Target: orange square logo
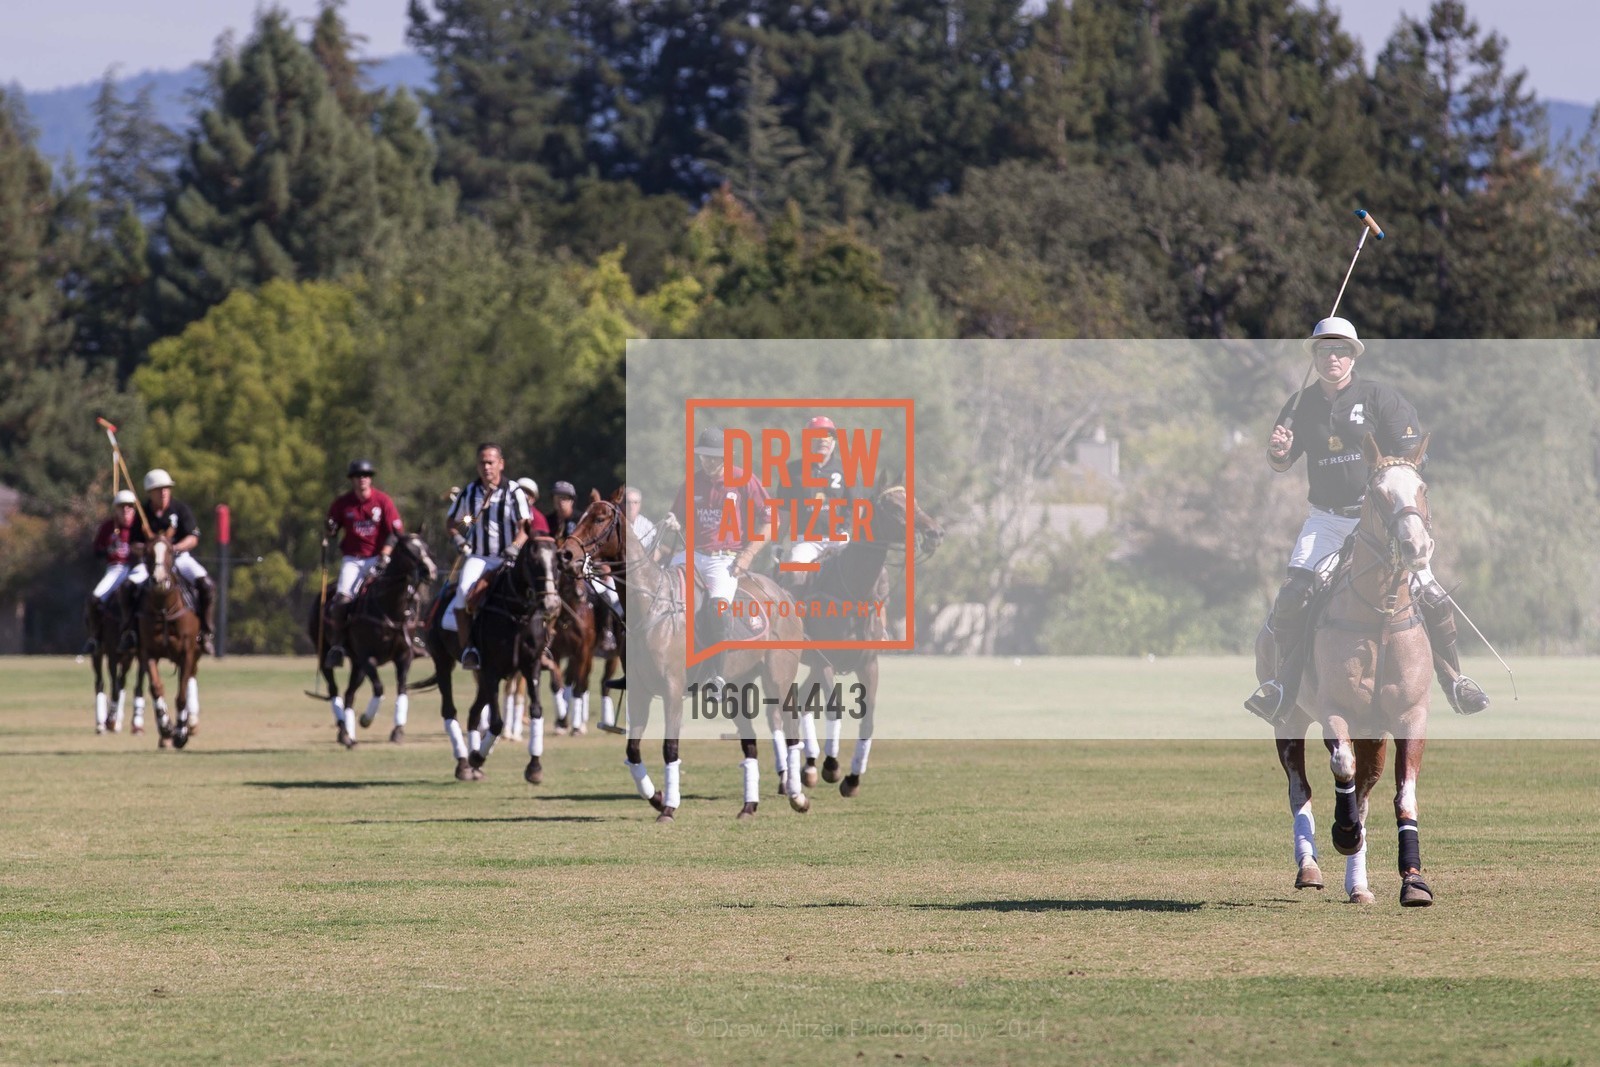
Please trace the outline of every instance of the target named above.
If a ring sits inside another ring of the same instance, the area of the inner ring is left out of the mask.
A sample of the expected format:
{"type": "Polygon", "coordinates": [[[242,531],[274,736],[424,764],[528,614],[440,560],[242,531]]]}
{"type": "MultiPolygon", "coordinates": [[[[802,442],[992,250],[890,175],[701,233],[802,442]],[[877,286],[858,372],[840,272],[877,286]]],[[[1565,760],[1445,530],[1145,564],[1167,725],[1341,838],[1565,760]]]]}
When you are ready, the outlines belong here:
{"type": "Polygon", "coordinates": [[[908,651],[914,647],[914,402],[908,398],[687,398],[685,411],[685,549],[691,569],[697,557],[707,562],[772,538],[784,550],[779,575],[806,575],[806,579],[783,596],[761,601],[742,594],[718,608],[731,612],[744,634],[702,648],[696,638],[697,600],[705,603],[691,573],[686,582],[686,666],[692,668],[722,650],[771,649],[908,651]],[[852,585],[842,573],[835,581],[823,578],[825,563],[818,560],[832,547],[841,557],[853,545],[870,564],[881,558],[893,584],[904,588],[904,638],[895,638],[889,625],[889,599],[875,593],[872,583],[852,585]],[[696,415],[715,420],[717,412],[775,412],[767,426],[728,427],[721,430],[722,474],[701,471],[697,455],[696,415]],[[898,413],[904,425],[904,479],[894,485],[877,484],[885,476],[877,467],[883,428],[849,426],[850,412],[869,413],[877,421],[898,413]],[[764,631],[763,619],[793,615],[816,620],[799,640],[779,639],[764,631]],[[887,531],[876,506],[889,494],[904,493],[904,515],[900,530],[887,531]],[[798,409],[839,415],[839,422],[822,415],[795,431],[798,409]],[[864,622],[866,637],[816,636],[864,622]],[[903,582],[895,584],[889,549],[903,550],[903,582]]]}

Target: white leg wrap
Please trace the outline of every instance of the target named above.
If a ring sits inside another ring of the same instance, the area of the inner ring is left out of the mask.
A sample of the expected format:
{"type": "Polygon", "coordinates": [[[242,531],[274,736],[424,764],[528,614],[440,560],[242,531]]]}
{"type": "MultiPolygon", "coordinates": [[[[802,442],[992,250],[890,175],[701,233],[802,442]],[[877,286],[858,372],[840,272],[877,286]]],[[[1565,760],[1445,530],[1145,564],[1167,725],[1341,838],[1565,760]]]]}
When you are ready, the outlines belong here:
{"type": "Polygon", "coordinates": [[[200,702],[198,682],[198,678],[190,678],[186,687],[186,708],[190,724],[192,725],[198,722],[200,710],[200,702]]]}
{"type": "Polygon", "coordinates": [[[589,694],[586,692],[575,699],[572,706],[573,722],[574,726],[586,728],[589,716],[589,694]]]}
{"type": "Polygon", "coordinates": [[[345,729],[346,733],[353,737],[356,730],[356,716],[352,709],[344,708],[342,722],[345,729]]]}
{"type": "Polygon", "coordinates": [[[637,791],[642,799],[648,800],[655,795],[655,787],[648,774],[646,765],[642,762],[636,764],[625,762],[625,766],[628,770],[634,782],[637,791]]]}
{"type": "Polygon", "coordinates": [[[1366,849],[1364,845],[1361,851],[1346,858],[1345,887],[1347,894],[1353,893],[1357,888],[1366,889],[1368,885],[1366,849]]]}
{"type": "Polygon", "coordinates": [[[772,743],[775,769],[780,778],[787,772],[787,738],[784,730],[780,728],[772,731],[772,743]]]}
{"type": "Polygon", "coordinates": [[[142,696],[136,696],[134,703],[134,725],[142,727],[144,720],[144,714],[146,699],[142,696]]]}
{"type": "Polygon", "coordinates": [[[118,729],[123,721],[127,698],[127,690],[124,689],[119,692],[117,700],[115,704],[112,720],[114,729],[118,729]]]}
{"type": "Polygon", "coordinates": [[[397,695],[395,699],[394,720],[396,726],[406,726],[408,712],[409,694],[402,693],[397,695]]]}
{"type": "Polygon", "coordinates": [[[108,720],[109,702],[107,694],[99,691],[95,696],[95,717],[96,725],[103,727],[108,720]]]}
{"type": "Polygon", "coordinates": [[[665,780],[663,802],[665,806],[675,808],[680,805],[681,797],[680,783],[681,779],[681,760],[675,760],[665,765],[665,780]]]}
{"type": "Polygon", "coordinates": [[[381,698],[375,695],[370,697],[366,708],[361,717],[360,723],[364,727],[369,726],[377,716],[381,702],[381,698]]]}
{"type": "Polygon", "coordinates": [[[469,751],[477,751],[480,747],[483,731],[475,730],[470,730],[467,734],[467,739],[466,741],[469,751]]]}
{"type": "Polygon", "coordinates": [[[815,759],[820,753],[817,735],[815,718],[808,714],[801,718],[801,737],[805,756],[810,759],[815,759]]]}
{"type": "Polygon", "coordinates": [[[477,751],[480,756],[487,759],[494,746],[498,736],[492,731],[486,730],[481,732],[481,737],[479,746],[477,751]]]}
{"type": "Polygon", "coordinates": [[[1297,866],[1307,859],[1315,859],[1317,855],[1315,843],[1315,823],[1311,805],[1308,801],[1294,814],[1293,826],[1295,861],[1297,866]]]}
{"type": "Polygon", "coordinates": [[[528,751],[531,756],[542,756],[544,749],[544,718],[542,716],[531,719],[530,727],[528,735],[528,751]]]}
{"type": "Polygon", "coordinates": [[[803,744],[796,743],[788,748],[788,764],[787,777],[785,781],[789,797],[797,797],[803,795],[802,775],[805,757],[803,744]]]}
{"type": "Polygon", "coordinates": [[[614,727],[616,724],[616,711],[614,698],[611,695],[607,694],[602,697],[602,725],[606,727],[614,727]]]}
{"type": "Polygon", "coordinates": [[[841,718],[828,717],[825,721],[825,754],[830,757],[837,758],[840,750],[840,743],[843,723],[841,718]]]}
{"type": "Polygon", "coordinates": [[[851,765],[851,773],[859,776],[865,773],[867,769],[873,739],[857,739],[851,765]]]}
{"type": "Polygon", "coordinates": [[[558,720],[564,720],[568,719],[571,696],[571,686],[562,686],[554,695],[554,701],[558,720]]]}
{"type": "Polygon", "coordinates": [[[331,711],[336,725],[343,725],[345,722],[343,700],[341,696],[335,695],[330,702],[331,711]]]}
{"type": "Polygon", "coordinates": [[[463,736],[459,721],[455,719],[446,719],[445,724],[445,730],[450,743],[453,755],[458,760],[466,757],[469,751],[463,736]]]}
{"type": "Polygon", "coordinates": [[[745,803],[759,803],[759,760],[755,758],[746,758],[740,761],[743,780],[743,798],[745,803]]]}

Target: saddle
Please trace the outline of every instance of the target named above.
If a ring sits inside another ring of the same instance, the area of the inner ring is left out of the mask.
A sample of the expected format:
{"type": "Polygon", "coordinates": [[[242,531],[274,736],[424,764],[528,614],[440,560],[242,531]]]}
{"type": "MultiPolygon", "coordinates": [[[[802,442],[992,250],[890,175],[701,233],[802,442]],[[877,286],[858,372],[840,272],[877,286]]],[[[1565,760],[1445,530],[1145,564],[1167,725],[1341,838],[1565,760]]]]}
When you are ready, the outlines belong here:
{"type": "MultiPolygon", "coordinates": [[[[736,641],[755,640],[763,638],[770,628],[770,621],[767,617],[766,604],[746,584],[746,578],[741,575],[737,595],[725,617],[728,639],[736,641]]],[[[705,593],[704,580],[690,567],[680,565],[674,568],[681,603],[687,604],[688,583],[692,574],[697,593],[705,593]]],[[[698,596],[697,620],[710,620],[712,608],[709,597],[698,596]]]]}

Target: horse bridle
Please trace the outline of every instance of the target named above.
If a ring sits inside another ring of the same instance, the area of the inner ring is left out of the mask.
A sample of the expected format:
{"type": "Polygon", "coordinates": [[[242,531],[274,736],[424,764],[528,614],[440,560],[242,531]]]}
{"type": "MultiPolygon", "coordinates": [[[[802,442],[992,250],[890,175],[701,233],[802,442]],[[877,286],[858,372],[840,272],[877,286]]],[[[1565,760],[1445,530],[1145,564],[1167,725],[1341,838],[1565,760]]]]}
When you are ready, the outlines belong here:
{"type": "MultiPolygon", "coordinates": [[[[1356,536],[1374,550],[1379,558],[1388,558],[1390,580],[1385,584],[1390,591],[1384,596],[1385,606],[1370,604],[1356,593],[1357,597],[1368,609],[1391,620],[1396,614],[1399,589],[1406,576],[1407,570],[1399,556],[1400,525],[1408,516],[1417,516],[1422,522],[1425,530],[1431,532],[1431,517],[1425,510],[1407,503],[1382,520],[1389,540],[1382,544],[1365,529],[1364,524],[1357,527],[1356,536]]],[[[1421,478],[1418,464],[1403,457],[1381,458],[1369,475],[1365,496],[1375,504],[1382,499],[1376,492],[1376,484],[1382,472],[1401,466],[1409,468],[1421,478]]],[[[1347,576],[1353,592],[1355,579],[1366,571],[1347,576]]],[[[1423,482],[1422,493],[1426,501],[1426,486],[1423,482]]]]}

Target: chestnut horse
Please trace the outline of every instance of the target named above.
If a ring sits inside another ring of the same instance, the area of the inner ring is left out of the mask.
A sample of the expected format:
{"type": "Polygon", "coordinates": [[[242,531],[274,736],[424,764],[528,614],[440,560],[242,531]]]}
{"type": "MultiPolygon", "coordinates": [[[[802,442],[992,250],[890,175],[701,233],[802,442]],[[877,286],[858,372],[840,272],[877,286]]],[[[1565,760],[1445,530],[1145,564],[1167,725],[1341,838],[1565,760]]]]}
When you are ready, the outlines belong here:
{"type": "Polygon", "coordinates": [[[325,682],[338,732],[337,741],[348,749],[356,746],[353,702],[364,678],[370,679],[374,692],[360,718],[360,727],[368,728],[376,717],[384,692],[377,668],[386,663],[394,663],[396,676],[395,723],[388,740],[403,743],[408,710],[408,675],[415,654],[411,639],[418,623],[415,610],[418,588],[437,579],[437,568],[420,533],[401,534],[385,567],[365,585],[350,606],[343,635],[330,632],[323,624],[320,605],[313,607],[308,628],[325,682]],[[333,670],[323,659],[329,646],[339,643],[351,657],[351,675],[344,695],[338,695],[333,670]]]}
{"type": "Polygon", "coordinates": [[[186,601],[179,581],[170,567],[173,557],[170,534],[165,533],[148,544],[146,561],[151,571],[141,597],[137,617],[139,663],[149,679],[160,737],[158,747],[185,747],[191,734],[198,729],[199,701],[196,675],[200,650],[200,618],[186,601]],[[176,664],[178,685],[176,722],[169,720],[159,665],[163,658],[176,664]]]}
{"type": "MultiPolygon", "coordinates": [[[[1277,748],[1288,781],[1298,863],[1297,888],[1322,888],[1322,875],[1316,863],[1310,785],[1305,772],[1306,733],[1312,721],[1320,722],[1335,781],[1336,807],[1332,836],[1336,849],[1346,857],[1345,888],[1351,903],[1372,903],[1366,868],[1366,824],[1370,794],[1385,770],[1385,734],[1394,736],[1396,790],[1394,804],[1399,840],[1400,903],[1406,907],[1428,906],[1434,898],[1422,875],[1416,790],[1423,753],[1433,677],[1433,655],[1419,605],[1412,595],[1412,575],[1428,565],[1434,550],[1426,487],[1419,469],[1427,444],[1426,436],[1407,456],[1385,456],[1370,433],[1362,445],[1370,475],[1360,517],[1347,559],[1334,576],[1326,606],[1317,623],[1296,707],[1279,727],[1277,748]]],[[[1264,631],[1257,643],[1257,676],[1268,678],[1274,666],[1273,637],[1264,631]]]]}
{"type": "MultiPolygon", "coordinates": [[[[561,562],[579,578],[596,576],[598,563],[609,564],[614,578],[629,590],[632,600],[627,621],[629,716],[626,762],[638,793],[659,812],[657,822],[673,822],[679,803],[681,721],[688,677],[684,583],[694,578],[657,565],[633,534],[623,514],[620,491],[609,501],[591,502],[574,531],[560,542],[561,562]],[[641,737],[655,698],[662,699],[666,720],[663,747],[665,789],[657,792],[641,758],[641,737]]],[[[772,613],[760,640],[788,645],[767,650],[731,649],[722,653],[722,674],[730,686],[760,678],[766,695],[780,699],[791,690],[798,673],[803,628],[797,612],[772,613]]],[[[751,819],[757,811],[759,790],[758,748],[751,720],[735,715],[743,758],[744,802],[737,818],[751,819]]],[[[740,598],[773,604],[791,599],[778,585],[762,575],[746,573],[738,578],[740,598]]],[[[792,736],[788,739],[788,798],[792,809],[804,813],[811,806],[800,782],[803,751],[792,736]]]]}
{"type": "MultiPolygon", "coordinates": [[[[873,648],[807,649],[803,661],[811,671],[800,692],[808,695],[819,682],[826,705],[826,748],[820,776],[829,783],[839,783],[842,797],[856,797],[867,767],[875,723],[880,653],[873,648]],[[858,719],[858,735],[849,773],[841,781],[839,755],[843,718],[858,719]],[[838,676],[854,673],[861,690],[844,696],[842,709],[830,698],[838,676]]],[[[875,539],[849,542],[822,555],[819,569],[801,588],[803,598],[882,602],[888,601],[887,558],[891,546],[904,546],[914,539],[913,551],[935,552],[944,535],[943,528],[911,501],[902,481],[877,493],[873,507],[875,539]]],[[[808,615],[804,623],[808,642],[887,640],[886,618],[854,615],[808,615]]],[[[815,785],[815,719],[804,714],[802,724],[808,755],[802,784],[815,785]]]]}

